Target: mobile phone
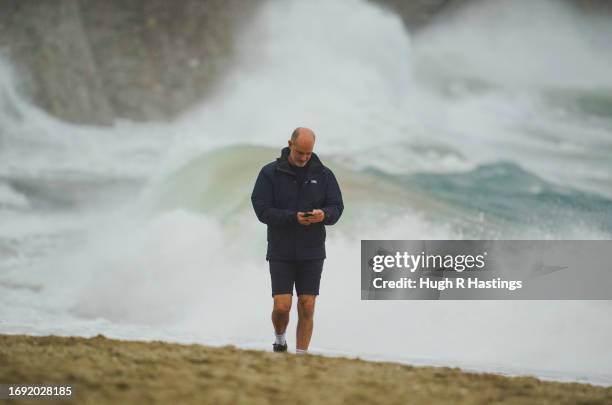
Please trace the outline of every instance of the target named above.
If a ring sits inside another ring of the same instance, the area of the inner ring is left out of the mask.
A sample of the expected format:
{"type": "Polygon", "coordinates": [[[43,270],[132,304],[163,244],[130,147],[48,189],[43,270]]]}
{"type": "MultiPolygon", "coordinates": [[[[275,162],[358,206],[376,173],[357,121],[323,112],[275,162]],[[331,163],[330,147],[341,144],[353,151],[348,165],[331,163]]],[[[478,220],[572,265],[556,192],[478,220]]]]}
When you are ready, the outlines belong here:
{"type": "Polygon", "coordinates": [[[305,212],[303,216],[306,217],[310,217],[314,216],[314,214],[310,212],[305,212]]]}

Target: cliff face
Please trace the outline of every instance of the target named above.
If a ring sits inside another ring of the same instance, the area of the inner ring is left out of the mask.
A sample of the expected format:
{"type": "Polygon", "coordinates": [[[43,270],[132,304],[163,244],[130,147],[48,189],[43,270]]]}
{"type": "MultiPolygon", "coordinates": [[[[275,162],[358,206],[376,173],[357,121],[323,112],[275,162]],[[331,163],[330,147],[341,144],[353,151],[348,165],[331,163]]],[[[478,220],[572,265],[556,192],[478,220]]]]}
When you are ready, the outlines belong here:
{"type": "Polygon", "coordinates": [[[20,81],[20,90],[35,103],[52,114],[67,121],[86,123],[109,124],[118,117],[138,120],[165,119],[175,116],[212,91],[216,82],[230,62],[234,40],[241,24],[245,23],[261,1],[219,0],[183,0],[177,3],[160,0],[70,0],[48,1],[26,0],[0,0],[0,49],[16,67],[20,81]]]}
{"type": "MultiPolygon", "coordinates": [[[[420,28],[428,24],[438,16],[453,12],[469,4],[473,4],[484,3],[491,0],[413,0],[409,1],[403,0],[367,0],[373,3],[378,4],[395,12],[400,16],[409,30],[416,31],[420,28]]],[[[612,15],[612,2],[609,0],[561,0],[582,12],[588,13],[612,15]]]]}
{"type": "MultiPolygon", "coordinates": [[[[245,24],[264,0],[183,0],[172,2],[165,0],[0,0],[0,56],[6,56],[17,68],[21,92],[43,109],[64,120],[81,123],[108,124],[119,118],[138,120],[165,120],[175,116],[211,93],[231,61],[235,41],[241,25],[245,24]]],[[[367,0],[398,13],[410,30],[415,31],[438,16],[479,0],[367,0]]],[[[565,0],[583,10],[594,12],[611,12],[612,6],[607,0],[565,0]]]]}
{"type": "Polygon", "coordinates": [[[455,3],[459,1],[470,1],[468,0],[415,0],[411,1],[399,0],[367,0],[372,3],[380,5],[389,9],[397,13],[402,19],[407,28],[412,31],[417,30],[421,27],[428,24],[435,15],[440,11],[450,6],[451,3],[455,3]]]}

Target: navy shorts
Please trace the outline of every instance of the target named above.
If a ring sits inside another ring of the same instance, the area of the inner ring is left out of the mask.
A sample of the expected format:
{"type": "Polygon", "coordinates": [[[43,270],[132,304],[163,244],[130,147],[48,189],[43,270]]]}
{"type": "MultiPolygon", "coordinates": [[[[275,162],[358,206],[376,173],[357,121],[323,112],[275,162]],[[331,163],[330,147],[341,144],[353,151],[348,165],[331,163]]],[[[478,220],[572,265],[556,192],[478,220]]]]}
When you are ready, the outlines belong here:
{"type": "Polygon", "coordinates": [[[269,261],[272,289],[272,296],[279,294],[289,294],[293,295],[293,288],[294,284],[298,296],[303,294],[314,295],[319,295],[319,288],[324,259],[318,259],[314,260],[286,261],[269,261]]]}

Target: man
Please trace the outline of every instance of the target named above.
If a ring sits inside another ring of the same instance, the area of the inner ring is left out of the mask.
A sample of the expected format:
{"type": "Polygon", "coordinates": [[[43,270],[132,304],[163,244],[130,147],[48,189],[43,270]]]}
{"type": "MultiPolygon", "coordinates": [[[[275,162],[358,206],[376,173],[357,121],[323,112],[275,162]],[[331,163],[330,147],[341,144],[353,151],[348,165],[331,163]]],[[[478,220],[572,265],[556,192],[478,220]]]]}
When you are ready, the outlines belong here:
{"type": "Polygon", "coordinates": [[[298,316],[296,354],[306,354],[312,335],[315,300],[318,294],[321,275],[325,256],[325,225],[333,225],[338,221],[344,208],[340,189],[332,171],[323,165],[313,150],[316,136],[311,129],[298,127],[294,130],[288,143],[277,160],[264,166],[258,175],[251,198],[255,212],[259,220],[267,225],[267,235],[268,245],[266,258],[269,262],[273,301],[272,322],[277,336],[272,348],[276,352],[287,352],[285,333],[289,320],[294,284],[298,297],[298,316]]]}

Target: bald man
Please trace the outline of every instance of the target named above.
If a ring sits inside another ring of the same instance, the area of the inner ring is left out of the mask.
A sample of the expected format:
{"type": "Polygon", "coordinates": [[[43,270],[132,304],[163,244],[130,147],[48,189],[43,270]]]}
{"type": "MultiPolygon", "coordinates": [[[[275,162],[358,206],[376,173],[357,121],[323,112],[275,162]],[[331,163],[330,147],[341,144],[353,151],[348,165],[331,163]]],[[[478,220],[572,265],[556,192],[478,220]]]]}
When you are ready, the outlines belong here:
{"type": "Polygon", "coordinates": [[[286,148],[282,149],[280,157],[262,168],[257,178],[251,198],[257,218],[267,225],[267,237],[268,243],[266,259],[269,263],[273,300],[272,321],[275,332],[274,352],[287,352],[285,334],[289,319],[294,287],[297,294],[298,320],[296,335],[296,354],[303,354],[307,352],[312,335],[315,300],[318,295],[324,260],[326,256],[325,245],[326,232],[324,226],[336,224],[344,209],[340,188],[332,171],[323,165],[317,155],[313,153],[316,137],[311,129],[298,127],[293,132],[286,148]]]}

